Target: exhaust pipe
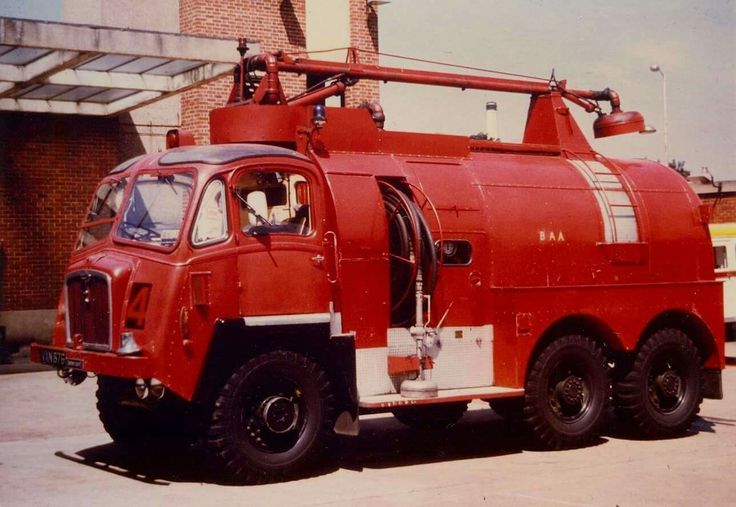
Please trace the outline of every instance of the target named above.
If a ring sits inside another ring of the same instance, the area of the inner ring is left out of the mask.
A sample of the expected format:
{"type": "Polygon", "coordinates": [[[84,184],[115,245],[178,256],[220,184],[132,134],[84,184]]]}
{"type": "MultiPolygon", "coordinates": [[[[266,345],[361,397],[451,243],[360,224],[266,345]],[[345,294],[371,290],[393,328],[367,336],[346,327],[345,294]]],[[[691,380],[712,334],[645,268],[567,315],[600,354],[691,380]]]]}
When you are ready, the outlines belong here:
{"type": "Polygon", "coordinates": [[[490,101],[486,103],[486,131],[487,139],[491,141],[499,140],[498,130],[497,111],[497,103],[494,101],[490,101]]]}
{"type": "Polygon", "coordinates": [[[149,380],[140,378],[135,380],[135,390],[137,397],[141,400],[145,400],[151,397],[157,400],[162,399],[165,394],[166,389],[160,380],[153,378],[149,380]]]}

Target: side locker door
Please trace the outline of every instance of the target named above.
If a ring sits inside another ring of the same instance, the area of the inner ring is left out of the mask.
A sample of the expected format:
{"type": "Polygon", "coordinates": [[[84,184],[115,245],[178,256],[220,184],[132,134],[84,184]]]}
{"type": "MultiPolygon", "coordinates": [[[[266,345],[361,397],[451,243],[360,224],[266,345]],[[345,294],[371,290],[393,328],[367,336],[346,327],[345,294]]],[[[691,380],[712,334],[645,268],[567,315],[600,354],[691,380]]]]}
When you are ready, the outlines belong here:
{"type": "Polygon", "coordinates": [[[324,186],[312,167],[307,164],[270,163],[247,166],[236,173],[230,187],[238,238],[237,273],[240,285],[239,296],[240,314],[251,320],[251,325],[267,325],[329,322],[332,297],[332,285],[328,279],[335,276],[329,265],[334,257],[325,253],[325,235],[326,231],[324,186]]]}

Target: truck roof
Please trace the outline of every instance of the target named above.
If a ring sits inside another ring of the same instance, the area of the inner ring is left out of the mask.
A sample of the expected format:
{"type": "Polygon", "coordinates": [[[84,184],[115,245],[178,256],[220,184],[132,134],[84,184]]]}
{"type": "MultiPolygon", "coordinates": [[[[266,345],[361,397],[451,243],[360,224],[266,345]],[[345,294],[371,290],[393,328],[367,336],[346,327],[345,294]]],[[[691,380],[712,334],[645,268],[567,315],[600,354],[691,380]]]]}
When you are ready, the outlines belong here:
{"type": "MultiPolygon", "coordinates": [[[[157,163],[163,166],[197,163],[213,165],[222,165],[246,158],[263,157],[272,156],[293,158],[301,160],[308,160],[306,156],[293,150],[271,145],[257,144],[234,143],[230,144],[207,145],[201,146],[187,146],[171,149],[165,152],[158,158],[157,163]]],[[[145,158],[147,155],[140,155],[124,162],[114,168],[110,174],[123,172],[145,158]]]]}

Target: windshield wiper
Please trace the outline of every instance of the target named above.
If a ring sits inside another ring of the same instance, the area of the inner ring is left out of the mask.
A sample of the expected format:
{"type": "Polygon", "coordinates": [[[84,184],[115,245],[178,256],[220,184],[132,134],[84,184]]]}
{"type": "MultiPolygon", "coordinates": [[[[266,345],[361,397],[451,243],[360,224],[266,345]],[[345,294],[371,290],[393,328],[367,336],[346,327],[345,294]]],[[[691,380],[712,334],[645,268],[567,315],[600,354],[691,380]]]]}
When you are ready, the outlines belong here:
{"type": "Polygon", "coordinates": [[[241,195],[238,190],[234,190],[234,193],[238,199],[249,211],[256,219],[269,226],[269,227],[273,227],[272,223],[258,213],[256,209],[248,203],[246,199],[241,195]]]}
{"type": "Polygon", "coordinates": [[[173,174],[167,176],[160,174],[157,177],[157,178],[159,182],[163,182],[167,184],[171,187],[173,193],[178,196],[178,194],[176,191],[174,184],[175,177],[173,174]]]}

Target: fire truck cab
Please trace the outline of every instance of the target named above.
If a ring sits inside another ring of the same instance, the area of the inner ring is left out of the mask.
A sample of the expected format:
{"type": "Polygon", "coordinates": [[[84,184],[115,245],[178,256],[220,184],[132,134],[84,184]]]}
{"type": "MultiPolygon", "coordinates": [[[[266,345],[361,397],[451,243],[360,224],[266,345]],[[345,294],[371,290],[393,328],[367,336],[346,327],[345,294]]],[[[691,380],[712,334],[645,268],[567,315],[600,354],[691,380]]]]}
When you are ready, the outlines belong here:
{"type": "Polygon", "coordinates": [[[99,416],[115,442],[125,444],[163,440],[201,441],[228,475],[251,482],[290,476],[320,455],[331,433],[357,434],[360,413],[390,411],[409,427],[448,427],[459,421],[471,399],[485,400],[503,416],[523,420],[540,443],[552,448],[585,445],[599,434],[611,400],[620,416],[647,437],[678,435],[691,425],[703,397],[721,398],[721,370],[724,366],[722,287],[715,278],[706,210],[683,178],[667,168],[645,160],[612,160],[591,149],[562,99],[598,113],[594,128],[598,137],[642,130],[641,114],[621,111],[616,92],[566,89],[564,82],[530,82],[316,61],[269,54],[241,59],[228,105],[211,112],[211,146],[194,146],[185,132],[171,132],[171,149],[121,163],[102,181],[93,198],[67,272],[52,346],[33,346],[33,360],[57,366],[61,376],[74,385],[93,372],[97,374],[99,416]],[[385,131],[380,105],[331,109],[320,102],[363,78],[529,93],[532,101],[522,144],[455,136],[385,131]],[[333,80],[296,98],[286,98],[278,82],[279,71],[331,75],[333,80]],[[611,102],[611,113],[603,113],[597,101],[611,102]]]}

